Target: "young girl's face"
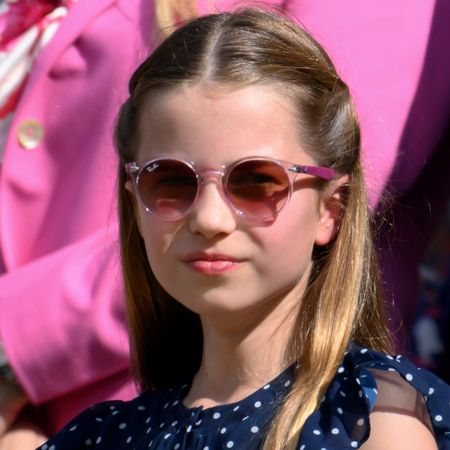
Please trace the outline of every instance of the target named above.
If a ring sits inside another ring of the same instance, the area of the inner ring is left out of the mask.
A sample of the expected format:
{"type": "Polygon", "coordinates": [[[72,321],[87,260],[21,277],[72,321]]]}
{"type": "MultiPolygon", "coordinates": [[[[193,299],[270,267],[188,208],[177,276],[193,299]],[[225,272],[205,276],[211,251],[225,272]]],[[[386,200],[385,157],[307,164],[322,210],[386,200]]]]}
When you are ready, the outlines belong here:
{"type": "MultiPolygon", "coordinates": [[[[287,204],[273,222],[257,224],[236,215],[225,200],[220,183],[213,178],[207,179],[193,208],[181,219],[166,223],[139,206],[137,217],[150,265],[157,279],[168,293],[188,308],[200,314],[203,320],[211,320],[224,327],[247,327],[273,313],[285,315],[297,307],[305,288],[312,264],[311,257],[314,244],[324,245],[332,238],[334,223],[323,197],[315,187],[314,177],[299,174],[300,183],[287,204]]],[[[219,169],[241,158],[259,156],[270,157],[304,165],[315,165],[313,158],[306,153],[300,142],[296,115],[289,101],[273,87],[253,86],[236,89],[225,89],[198,84],[191,86],[183,86],[149,96],[141,111],[139,141],[136,159],[140,164],[157,157],[178,158],[192,163],[201,170],[219,169]]]]}

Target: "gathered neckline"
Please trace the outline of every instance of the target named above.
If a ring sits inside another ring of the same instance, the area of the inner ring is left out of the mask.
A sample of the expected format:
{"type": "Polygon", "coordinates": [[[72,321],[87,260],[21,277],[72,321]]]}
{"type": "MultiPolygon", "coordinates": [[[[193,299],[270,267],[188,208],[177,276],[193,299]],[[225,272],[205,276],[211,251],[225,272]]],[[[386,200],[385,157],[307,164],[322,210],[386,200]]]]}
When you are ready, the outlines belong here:
{"type": "Polygon", "coordinates": [[[259,400],[262,395],[266,401],[270,397],[274,400],[280,396],[284,396],[286,392],[290,390],[295,374],[299,367],[298,363],[293,363],[276,376],[270,381],[259,387],[253,392],[241,399],[233,402],[214,405],[209,407],[199,406],[189,407],[184,404],[184,400],[190,390],[191,384],[187,383],[178,386],[173,389],[174,392],[178,393],[179,401],[176,406],[181,410],[187,413],[195,412],[196,413],[200,412],[211,413],[229,410],[236,410],[236,406],[240,408],[259,400]]]}

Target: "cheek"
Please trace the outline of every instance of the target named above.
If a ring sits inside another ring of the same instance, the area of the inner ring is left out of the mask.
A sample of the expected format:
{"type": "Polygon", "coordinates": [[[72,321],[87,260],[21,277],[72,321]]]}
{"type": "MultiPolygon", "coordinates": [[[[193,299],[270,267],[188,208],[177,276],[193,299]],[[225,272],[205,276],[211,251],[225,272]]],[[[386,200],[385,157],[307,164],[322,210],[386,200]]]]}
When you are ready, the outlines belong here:
{"type": "Polygon", "coordinates": [[[145,244],[148,261],[156,277],[161,271],[165,272],[164,268],[166,264],[167,258],[166,256],[170,247],[173,237],[176,232],[176,225],[163,223],[144,211],[140,211],[138,219],[140,232],[145,244]]]}
{"type": "Polygon", "coordinates": [[[258,237],[263,250],[265,267],[276,266],[278,271],[280,267],[289,271],[298,272],[302,272],[309,264],[311,260],[317,232],[318,214],[305,211],[299,208],[291,208],[281,213],[276,221],[272,226],[265,228],[261,228],[258,233],[258,237]]]}

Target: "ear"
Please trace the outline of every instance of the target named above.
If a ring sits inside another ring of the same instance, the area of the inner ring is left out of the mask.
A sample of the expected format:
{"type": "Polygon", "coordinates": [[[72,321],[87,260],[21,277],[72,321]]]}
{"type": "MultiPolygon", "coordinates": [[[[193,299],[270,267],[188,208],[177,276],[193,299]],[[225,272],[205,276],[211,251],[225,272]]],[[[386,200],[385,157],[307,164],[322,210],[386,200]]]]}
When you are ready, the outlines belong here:
{"type": "Polygon", "coordinates": [[[124,185],[126,190],[127,190],[131,193],[133,193],[133,185],[131,181],[129,180],[127,180],[124,185]]]}
{"type": "Polygon", "coordinates": [[[335,236],[339,227],[340,223],[342,208],[342,188],[348,183],[349,179],[348,175],[344,175],[332,181],[329,184],[321,194],[319,209],[319,221],[316,235],[315,244],[321,246],[328,244],[335,236]]]}

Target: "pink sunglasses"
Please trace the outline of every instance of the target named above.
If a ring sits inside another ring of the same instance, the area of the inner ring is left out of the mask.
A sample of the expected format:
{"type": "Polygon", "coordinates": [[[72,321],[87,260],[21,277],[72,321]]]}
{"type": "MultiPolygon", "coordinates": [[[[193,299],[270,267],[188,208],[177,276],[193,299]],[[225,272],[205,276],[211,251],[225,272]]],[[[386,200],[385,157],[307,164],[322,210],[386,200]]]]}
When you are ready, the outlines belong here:
{"type": "Polygon", "coordinates": [[[125,164],[125,170],[131,176],[139,202],[148,211],[164,221],[175,221],[184,217],[194,207],[204,182],[212,177],[219,179],[226,200],[235,214],[249,220],[262,222],[274,219],[287,203],[293,191],[296,174],[308,174],[329,181],[336,175],[333,168],[299,165],[268,157],[251,157],[238,160],[218,170],[211,169],[200,171],[192,163],[177,159],[167,158],[153,159],[142,164],[132,162],[125,164]]]}

